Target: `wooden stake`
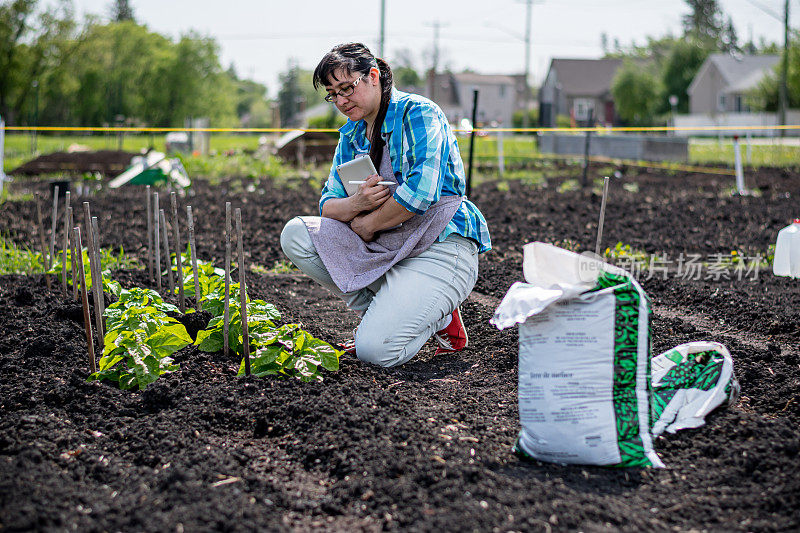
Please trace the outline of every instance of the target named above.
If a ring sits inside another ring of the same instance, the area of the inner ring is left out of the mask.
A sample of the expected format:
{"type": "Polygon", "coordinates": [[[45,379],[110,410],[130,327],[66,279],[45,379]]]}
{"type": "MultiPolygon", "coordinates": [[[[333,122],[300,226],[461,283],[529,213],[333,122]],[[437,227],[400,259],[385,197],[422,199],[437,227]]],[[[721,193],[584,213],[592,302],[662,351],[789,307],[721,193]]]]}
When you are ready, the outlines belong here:
{"type": "Polygon", "coordinates": [[[239,272],[240,294],[240,314],[242,323],[243,355],[245,363],[245,375],[250,376],[249,342],[247,318],[246,297],[245,263],[243,245],[241,222],[241,209],[237,208],[235,212],[239,262],[238,266],[239,272]]]}
{"type": "Polygon", "coordinates": [[[62,259],[62,292],[64,297],[67,297],[68,293],[67,278],[67,252],[69,244],[69,227],[70,193],[68,190],[65,194],[64,230],[63,238],[62,259]]]}
{"type": "Polygon", "coordinates": [[[97,217],[92,217],[92,234],[95,251],[95,266],[97,273],[99,282],[98,284],[100,311],[101,321],[105,310],[104,293],[104,288],[102,282],[102,262],[101,258],[102,256],[99,241],[99,226],[97,217]]]}
{"type": "MultiPolygon", "coordinates": [[[[89,354],[90,370],[93,373],[97,371],[92,336],[93,338],[89,309],[88,295],[86,290],[85,269],[83,262],[82,254],[79,254],[80,266],[80,275],[81,279],[80,284],[82,288],[81,295],[84,319],[85,332],[89,354]]],[[[82,247],[80,229],[79,227],[74,227],[74,239],[75,247],[81,251],[82,247]]]]}
{"type": "MultiPolygon", "coordinates": [[[[80,253],[82,261],[82,250],[78,249],[76,253],[76,246],[74,234],[70,240],[70,260],[72,272],[72,279],[73,297],[76,301],[80,298],[78,292],[80,285],[78,277],[77,262],[80,259],[76,256],[80,253]]],[[[71,206],[67,208],[68,216],[68,228],[73,228],[73,209],[71,206]]]]}
{"type": "Polygon", "coordinates": [[[54,186],[52,215],[51,220],[51,230],[49,250],[48,270],[52,267],[55,261],[55,247],[57,223],[58,198],[59,196],[59,186],[54,186]]]}
{"type": "Polygon", "coordinates": [[[160,294],[162,291],[162,276],[160,252],[160,228],[159,205],[158,192],[153,192],[153,214],[154,232],[153,230],[155,261],[155,270],[157,286],[157,290],[160,294]]]}
{"type": "MultiPolygon", "coordinates": [[[[40,239],[40,243],[43,265],[43,270],[45,274],[48,269],[46,265],[49,264],[48,250],[46,245],[40,201],[41,199],[39,194],[37,192],[35,199],[37,214],[38,231],[40,239]]],[[[44,274],[48,290],[51,288],[51,282],[49,276],[44,274]]]]}
{"type": "Polygon", "coordinates": [[[86,222],[85,226],[87,234],[86,237],[90,267],[90,271],[92,278],[92,290],[94,301],[94,305],[96,326],[99,344],[101,348],[104,346],[101,308],[101,302],[100,304],[101,295],[99,287],[102,287],[102,274],[98,274],[96,262],[97,258],[95,251],[94,239],[92,235],[92,219],[88,202],[84,202],[83,205],[86,222]]]}
{"type": "Polygon", "coordinates": [[[146,223],[147,227],[147,243],[148,271],[151,282],[154,278],[153,267],[153,236],[152,232],[153,228],[152,219],[152,201],[150,189],[150,185],[146,185],[146,213],[147,219],[146,223]]]}
{"type": "Polygon", "coordinates": [[[172,192],[170,196],[173,219],[176,255],[176,267],[178,287],[179,310],[183,313],[185,313],[185,305],[182,263],[182,243],[180,238],[178,213],[176,193],[172,192]]]}
{"type": "Polygon", "coordinates": [[[229,355],[229,338],[230,306],[229,302],[230,298],[230,275],[231,253],[230,239],[231,235],[231,202],[226,202],[225,210],[226,214],[225,227],[225,274],[224,313],[223,329],[224,353],[226,357],[229,355]]]}
{"type": "Polygon", "coordinates": [[[195,298],[196,302],[195,307],[197,311],[201,311],[201,297],[199,283],[197,259],[196,248],[192,210],[192,206],[186,206],[189,237],[190,251],[193,274],[195,294],[195,298]]]}
{"type": "Polygon", "coordinates": [[[597,235],[595,252],[600,260],[601,245],[605,213],[608,190],[609,182],[609,178],[607,175],[604,179],[603,196],[602,194],[601,208],[597,235]]]}
{"type": "Polygon", "coordinates": [[[171,268],[170,247],[168,236],[168,230],[164,211],[162,208],[159,212],[160,224],[162,227],[162,238],[164,249],[164,257],[167,268],[168,280],[168,284],[170,295],[174,297],[175,291],[175,283],[171,268]]]}

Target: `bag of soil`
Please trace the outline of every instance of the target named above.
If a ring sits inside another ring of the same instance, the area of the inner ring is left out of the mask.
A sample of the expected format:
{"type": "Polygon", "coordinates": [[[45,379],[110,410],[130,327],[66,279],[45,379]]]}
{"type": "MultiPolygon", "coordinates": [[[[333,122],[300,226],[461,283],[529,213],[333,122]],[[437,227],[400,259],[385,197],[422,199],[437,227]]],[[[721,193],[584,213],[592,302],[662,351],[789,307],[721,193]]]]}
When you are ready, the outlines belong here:
{"type": "Polygon", "coordinates": [[[681,429],[701,427],[705,422],[705,416],[724,403],[731,405],[737,400],[740,388],[733,371],[733,361],[726,347],[719,343],[708,341],[698,341],[680,345],[653,358],[652,363],[652,394],[651,401],[654,421],[652,431],[656,437],[665,431],[673,433],[681,429]]]}
{"type": "Polygon", "coordinates": [[[509,290],[490,321],[501,330],[519,323],[519,402],[521,431],[514,450],[521,456],[549,462],[617,466],[664,466],[652,447],[650,389],[650,301],[639,284],[625,271],[592,258],[538,242],[524,246],[524,275],[527,283],[515,283],[509,290]]]}

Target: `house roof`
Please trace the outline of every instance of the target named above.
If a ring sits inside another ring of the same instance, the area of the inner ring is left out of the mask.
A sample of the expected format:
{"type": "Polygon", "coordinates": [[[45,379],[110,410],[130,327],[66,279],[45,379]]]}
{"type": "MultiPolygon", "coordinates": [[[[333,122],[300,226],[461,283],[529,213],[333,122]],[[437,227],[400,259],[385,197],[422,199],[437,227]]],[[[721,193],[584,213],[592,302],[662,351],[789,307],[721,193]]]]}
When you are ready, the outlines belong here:
{"type": "Polygon", "coordinates": [[[781,60],[779,55],[742,55],[736,56],[725,53],[716,53],[710,55],[703,64],[689,87],[689,91],[693,92],[697,83],[711,66],[715,66],[727,85],[727,91],[733,93],[744,92],[755,87],[767,73],[773,67],[781,60]]]}
{"type": "Polygon", "coordinates": [[[462,104],[458,90],[458,86],[471,85],[505,85],[511,87],[516,91],[517,81],[513,75],[490,75],[467,72],[459,73],[447,73],[436,74],[434,78],[436,97],[437,103],[442,106],[458,106],[462,104]]]}
{"type": "Polygon", "coordinates": [[[601,96],[609,91],[615,74],[622,63],[622,59],[617,58],[603,59],[571,59],[555,58],[551,60],[550,72],[555,71],[561,93],[567,96],[601,96]]]}
{"type": "Polygon", "coordinates": [[[491,75],[466,72],[454,74],[455,79],[462,84],[502,85],[514,86],[516,82],[513,76],[507,75],[491,75]]]}

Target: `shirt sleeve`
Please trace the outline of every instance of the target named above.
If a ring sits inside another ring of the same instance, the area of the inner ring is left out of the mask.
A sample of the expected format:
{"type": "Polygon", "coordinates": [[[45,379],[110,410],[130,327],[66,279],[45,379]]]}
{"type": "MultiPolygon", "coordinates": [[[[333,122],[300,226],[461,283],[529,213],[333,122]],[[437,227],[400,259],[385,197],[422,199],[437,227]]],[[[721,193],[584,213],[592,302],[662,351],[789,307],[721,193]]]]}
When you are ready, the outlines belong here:
{"type": "Polygon", "coordinates": [[[421,104],[410,107],[403,121],[404,154],[408,167],[403,184],[396,189],[393,196],[398,203],[411,212],[421,215],[440,198],[443,184],[442,164],[447,158],[448,153],[447,142],[441,118],[436,109],[428,105],[421,104]]]}
{"type": "Polygon", "coordinates": [[[333,198],[344,198],[348,196],[338,174],[337,167],[344,162],[342,154],[342,144],[341,140],[337,145],[329,176],[322,190],[321,197],[319,201],[319,210],[321,216],[323,206],[326,201],[333,198]]]}

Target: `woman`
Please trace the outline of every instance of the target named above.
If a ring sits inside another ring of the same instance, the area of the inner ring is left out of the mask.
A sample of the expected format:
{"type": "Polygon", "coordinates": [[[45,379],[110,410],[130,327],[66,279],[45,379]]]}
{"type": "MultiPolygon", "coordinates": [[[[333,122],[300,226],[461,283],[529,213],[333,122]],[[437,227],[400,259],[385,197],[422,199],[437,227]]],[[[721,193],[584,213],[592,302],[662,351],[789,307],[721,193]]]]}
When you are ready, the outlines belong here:
{"type": "Polygon", "coordinates": [[[468,340],[459,307],[473,289],[478,274],[478,254],[491,249],[487,223],[477,207],[464,197],[466,179],[456,140],[441,109],[428,99],[393,89],[391,68],[382,60],[375,58],[362,43],[337,45],[320,62],[313,75],[314,88],[325,87],[327,100],[349,119],[342,128],[330,174],[324,187],[319,204],[321,217],[297,217],[286,224],[281,236],[281,248],[296,266],[342,299],[363,317],[352,341],[343,347],[362,360],[387,367],[401,364],[411,359],[431,336],[437,337],[437,353],[458,351],[466,347],[468,340]],[[337,166],[367,153],[379,173],[369,178],[349,197],[337,171],[337,166]],[[391,181],[391,186],[380,185],[378,181],[391,181]]]}

